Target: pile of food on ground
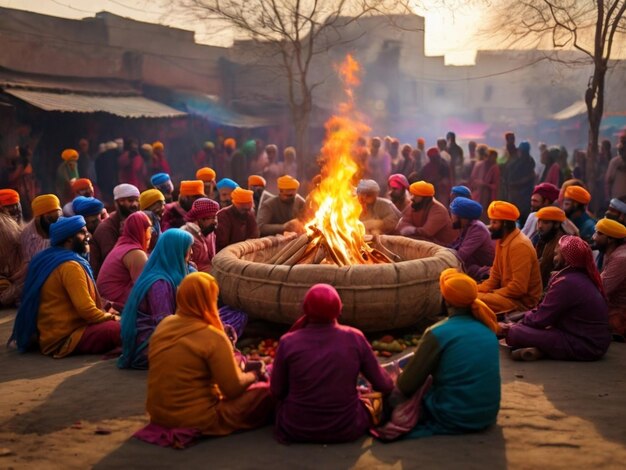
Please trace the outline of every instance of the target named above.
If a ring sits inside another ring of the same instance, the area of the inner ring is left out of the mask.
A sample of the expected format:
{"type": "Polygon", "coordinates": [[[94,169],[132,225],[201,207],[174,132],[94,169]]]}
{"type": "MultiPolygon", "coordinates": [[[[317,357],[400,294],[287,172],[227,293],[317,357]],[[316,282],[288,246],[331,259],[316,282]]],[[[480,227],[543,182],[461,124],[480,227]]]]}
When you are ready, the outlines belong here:
{"type": "Polygon", "coordinates": [[[391,357],[395,354],[403,352],[408,348],[416,346],[418,343],[421,335],[417,334],[407,334],[397,338],[391,335],[386,335],[377,340],[371,342],[372,347],[376,356],[385,357],[391,357]]]}

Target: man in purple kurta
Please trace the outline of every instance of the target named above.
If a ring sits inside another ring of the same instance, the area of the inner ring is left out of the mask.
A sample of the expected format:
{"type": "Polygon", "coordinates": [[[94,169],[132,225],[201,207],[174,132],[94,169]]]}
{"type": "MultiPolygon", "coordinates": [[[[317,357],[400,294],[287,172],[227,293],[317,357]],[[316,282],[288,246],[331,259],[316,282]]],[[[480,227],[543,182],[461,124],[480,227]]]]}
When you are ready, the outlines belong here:
{"type": "Polygon", "coordinates": [[[308,291],[303,302],[304,316],[297,321],[289,332],[281,338],[274,362],[270,386],[272,395],[278,400],[275,434],[280,442],[345,442],[354,440],[366,433],[373,423],[371,415],[356,389],[358,374],[362,373],[376,391],[387,394],[393,389],[393,381],[379,365],[365,337],[359,330],[338,324],[336,320],[341,311],[342,305],[338,294],[333,287],[325,284],[317,284],[308,291]]]}
{"type": "Polygon", "coordinates": [[[555,253],[555,264],[561,269],[552,277],[543,301],[535,309],[525,313],[521,321],[513,326],[506,324],[501,325],[507,344],[513,348],[522,350],[521,355],[513,351],[513,357],[530,360],[544,355],[552,359],[589,361],[600,359],[606,352],[611,341],[608,319],[608,307],[602,291],[602,284],[588,244],[578,237],[564,236],[560,240],[555,253]]]}

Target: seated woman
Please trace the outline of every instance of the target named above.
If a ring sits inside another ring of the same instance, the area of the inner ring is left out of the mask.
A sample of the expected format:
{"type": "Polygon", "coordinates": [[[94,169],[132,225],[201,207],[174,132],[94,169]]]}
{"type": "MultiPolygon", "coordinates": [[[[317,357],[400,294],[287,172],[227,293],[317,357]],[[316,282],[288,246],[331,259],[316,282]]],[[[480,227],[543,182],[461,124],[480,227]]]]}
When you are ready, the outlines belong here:
{"type": "Polygon", "coordinates": [[[113,249],[106,257],[99,271],[97,282],[98,291],[103,298],[123,308],[134,284],[139,277],[148,259],[147,251],[152,235],[152,224],[149,218],[144,212],[139,211],[132,214],[125,220],[122,235],[116,243],[113,249]]]}
{"type": "Polygon", "coordinates": [[[131,291],[122,313],[121,327],[123,351],[118,361],[118,367],[127,368],[146,369],[148,365],[147,347],[152,333],[162,319],[174,313],[176,308],[176,290],[181,281],[188,273],[188,264],[191,254],[191,248],[193,240],[190,234],[179,229],[170,229],[161,235],[154,250],[131,291]]]}
{"type": "Polygon", "coordinates": [[[357,389],[357,378],[361,372],[375,390],[387,394],[393,389],[393,381],[379,365],[368,342],[359,330],[336,323],[342,308],[341,298],[333,287],[326,284],[317,284],[310,288],[303,301],[303,315],[281,339],[274,360],[270,387],[272,394],[279,402],[276,417],[275,437],[282,442],[344,442],[354,440],[365,434],[372,424],[372,416],[366,402],[360,399],[357,389]]]}
{"type": "Polygon", "coordinates": [[[611,341],[608,317],[608,308],[602,286],[602,282],[588,244],[579,237],[567,235],[561,238],[556,246],[554,260],[557,271],[550,280],[543,301],[534,309],[523,314],[523,318],[516,324],[502,324],[502,332],[507,344],[513,348],[512,357],[517,360],[534,360],[544,356],[554,359],[587,361],[600,359],[607,351],[611,341]]]}
{"type": "Polygon", "coordinates": [[[147,389],[147,408],[151,424],[134,435],[142,440],[161,445],[185,446],[199,436],[221,436],[258,427],[268,423],[273,409],[272,401],[267,383],[254,384],[258,377],[255,372],[243,372],[236,364],[231,343],[227,337],[217,309],[218,286],[214,278],[206,273],[192,273],[181,282],[176,298],[177,306],[176,313],[163,320],[156,329],[150,341],[148,382],[147,389]]]}
{"type": "MultiPolygon", "coordinates": [[[[399,376],[390,400],[392,406],[397,406],[417,393],[424,393],[422,402],[415,405],[424,407],[414,415],[418,418],[414,427],[403,429],[390,438],[395,438],[404,433],[409,437],[419,437],[437,434],[457,434],[482,430],[496,422],[500,401],[500,382],[498,342],[495,333],[498,328],[495,314],[489,307],[477,298],[477,284],[472,278],[452,268],[442,272],[440,279],[441,292],[448,310],[449,317],[427,329],[422,338],[413,357],[399,376]],[[432,387],[427,390],[420,390],[424,384],[431,381],[432,375],[432,387]]],[[[390,423],[377,430],[384,437],[388,438],[390,423]]],[[[396,424],[392,413],[392,423],[396,424]]]]}

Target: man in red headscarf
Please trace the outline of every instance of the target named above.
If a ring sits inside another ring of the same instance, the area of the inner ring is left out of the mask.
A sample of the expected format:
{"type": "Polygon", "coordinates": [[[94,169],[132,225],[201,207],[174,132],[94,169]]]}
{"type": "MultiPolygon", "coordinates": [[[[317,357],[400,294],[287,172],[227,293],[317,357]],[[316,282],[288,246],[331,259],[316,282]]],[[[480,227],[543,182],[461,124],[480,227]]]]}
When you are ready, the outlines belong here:
{"type": "Polygon", "coordinates": [[[212,260],[216,252],[215,237],[215,231],[217,224],[216,215],[219,209],[219,205],[216,201],[206,198],[200,198],[193,202],[192,208],[185,216],[186,224],[181,228],[193,235],[194,241],[192,247],[192,255],[191,259],[195,264],[198,270],[209,273],[212,266],[212,260]]]}
{"type": "Polygon", "coordinates": [[[502,324],[502,331],[508,345],[514,349],[512,354],[514,359],[533,360],[545,356],[553,359],[586,361],[600,359],[606,352],[611,341],[608,318],[608,309],[603,290],[600,275],[595,265],[591,251],[587,243],[578,237],[568,235],[561,238],[555,252],[555,263],[559,271],[552,277],[543,301],[535,309],[525,312],[520,322],[514,325],[502,324]]]}

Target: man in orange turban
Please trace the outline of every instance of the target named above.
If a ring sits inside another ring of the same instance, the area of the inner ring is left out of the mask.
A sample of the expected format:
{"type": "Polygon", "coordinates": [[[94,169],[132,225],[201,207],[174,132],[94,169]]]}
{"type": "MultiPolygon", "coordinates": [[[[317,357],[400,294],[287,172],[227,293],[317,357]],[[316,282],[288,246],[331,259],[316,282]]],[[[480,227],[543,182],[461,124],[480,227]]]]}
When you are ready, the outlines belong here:
{"type": "Polygon", "coordinates": [[[23,216],[19,193],[12,189],[0,189],[0,212],[7,214],[10,217],[19,225],[21,225],[23,216]]]}
{"type": "Polygon", "coordinates": [[[258,209],[257,218],[257,222],[261,236],[266,236],[275,235],[286,231],[300,233],[304,233],[304,228],[301,220],[304,216],[305,206],[305,201],[303,197],[297,194],[299,186],[298,180],[288,175],[277,178],[278,195],[266,198],[258,209]]]}
{"type": "Polygon", "coordinates": [[[266,190],[267,184],[266,179],[259,175],[253,174],[248,177],[248,189],[254,192],[254,207],[255,215],[257,214],[260,207],[264,200],[275,195],[266,190]]]}
{"type": "Polygon", "coordinates": [[[94,197],[94,189],[91,181],[87,178],[78,178],[70,182],[70,185],[72,193],[72,199],[64,205],[62,209],[63,213],[63,216],[68,217],[76,215],[73,210],[72,205],[75,198],[79,196],[90,197],[94,197]]]}
{"type": "Polygon", "coordinates": [[[63,204],[67,203],[73,199],[73,192],[71,186],[72,181],[78,179],[79,177],[77,162],[79,158],[78,152],[74,149],[65,149],[61,155],[62,161],[59,165],[56,172],[56,193],[63,204]]]}
{"type": "Polygon", "coordinates": [[[489,278],[479,285],[479,298],[497,313],[515,310],[527,310],[537,305],[542,292],[542,282],[536,252],[530,240],[517,228],[515,223],[520,214],[516,206],[508,202],[502,201],[493,201],[487,210],[490,221],[490,230],[492,238],[496,240],[496,252],[493,266],[490,271],[489,278]]]}
{"type": "Polygon", "coordinates": [[[237,187],[231,192],[232,204],[222,209],[217,213],[216,244],[216,252],[231,244],[259,237],[259,231],[253,209],[254,200],[252,191],[237,187]]]}
{"type": "Polygon", "coordinates": [[[452,227],[452,222],[447,209],[435,197],[435,188],[433,184],[425,181],[419,181],[410,185],[409,190],[411,197],[411,205],[404,210],[396,228],[396,232],[404,236],[428,241],[439,244],[443,246],[447,246],[453,242],[457,237],[457,233],[452,227]]]}
{"type": "Polygon", "coordinates": [[[562,208],[570,221],[576,226],[580,233],[581,238],[590,243],[595,231],[595,220],[590,217],[586,210],[588,205],[591,200],[591,195],[586,189],[581,186],[571,185],[565,190],[562,208]]]}
{"type": "Polygon", "coordinates": [[[536,235],[534,241],[537,257],[539,262],[543,288],[545,289],[550,279],[551,274],[555,267],[554,258],[556,247],[561,237],[567,234],[562,227],[562,223],[566,220],[566,216],[563,210],[554,206],[546,206],[541,208],[535,213],[536,219],[536,235]]]}
{"type": "Polygon", "coordinates": [[[24,272],[20,253],[21,249],[20,243],[21,225],[21,207],[18,193],[11,189],[2,189],[0,192],[0,307],[5,306],[13,306],[21,295],[24,272]],[[18,213],[19,217],[16,217],[16,208],[18,213]]]}
{"type": "Polygon", "coordinates": [[[161,223],[162,232],[170,228],[180,228],[185,225],[185,217],[187,213],[192,207],[195,200],[205,197],[204,190],[204,184],[202,180],[189,180],[185,181],[181,181],[178,201],[166,204],[161,223]]]}
{"type": "Polygon", "coordinates": [[[196,179],[203,181],[204,185],[204,192],[207,198],[211,199],[215,199],[216,183],[216,172],[212,168],[208,167],[202,167],[196,171],[196,179]]]}

